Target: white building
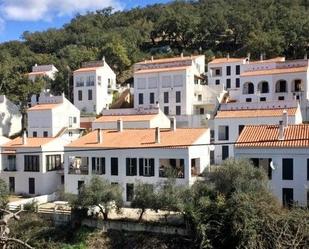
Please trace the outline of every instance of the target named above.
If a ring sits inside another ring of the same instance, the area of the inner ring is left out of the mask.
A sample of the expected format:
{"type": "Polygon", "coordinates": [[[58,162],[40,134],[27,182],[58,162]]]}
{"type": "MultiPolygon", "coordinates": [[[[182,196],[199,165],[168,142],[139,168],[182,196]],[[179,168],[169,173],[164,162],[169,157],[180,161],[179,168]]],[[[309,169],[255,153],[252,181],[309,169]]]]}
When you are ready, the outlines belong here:
{"type": "Polygon", "coordinates": [[[101,61],[87,62],[82,64],[82,68],[75,71],[73,75],[74,79],[74,104],[81,112],[86,113],[91,113],[100,114],[104,108],[108,108],[113,100],[113,92],[118,91],[116,87],[116,75],[106,62],[104,59],[101,61]]]}
{"type": "Polygon", "coordinates": [[[308,186],[309,182],[309,124],[287,125],[287,120],[279,125],[246,126],[240,136],[235,147],[235,156],[238,158],[246,158],[251,159],[254,165],[264,168],[268,173],[270,180],[270,187],[275,196],[285,205],[294,202],[300,205],[307,206],[309,203],[308,186]]]}
{"type": "Polygon", "coordinates": [[[203,84],[205,69],[205,55],[191,56],[180,56],[180,57],[161,59],[152,59],[134,64],[134,108],[139,109],[149,109],[158,105],[166,115],[176,116],[178,126],[194,127],[198,127],[207,125],[207,120],[211,118],[224,95],[223,90],[221,86],[210,88],[203,84]]]}
{"type": "Polygon", "coordinates": [[[209,144],[209,130],[205,129],[176,129],[176,123],[169,129],[123,129],[122,121],[119,121],[118,130],[96,130],[84,136],[65,147],[65,192],[76,194],[80,186],[90,180],[91,176],[98,175],[112,183],[121,185],[123,189],[123,199],[126,201],[131,201],[134,190],[134,185],[139,181],[156,186],[166,179],[166,168],[174,168],[177,174],[176,183],[186,185],[192,184],[196,178],[205,168],[209,166],[209,146],[204,144],[209,144]]]}
{"type": "Polygon", "coordinates": [[[215,144],[215,150],[211,152],[211,164],[221,164],[223,160],[229,157],[234,157],[234,144],[246,125],[278,124],[283,118],[283,114],[286,110],[290,124],[298,124],[302,123],[302,115],[297,101],[290,101],[280,102],[266,102],[258,104],[254,103],[236,103],[222,104],[214,120],[214,131],[212,131],[212,140],[215,144]]]}
{"type": "Polygon", "coordinates": [[[22,122],[21,124],[22,116],[19,110],[18,106],[17,106],[9,100],[7,99],[5,95],[0,95],[0,136],[4,136],[8,137],[18,133],[21,131],[22,127],[22,122]]]}
{"type": "Polygon", "coordinates": [[[117,111],[113,110],[107,110],[103,111],[103,115],[97,119],[92,122],[92,130],[99,129],[117,129],[117,121],[122,120],[124,129],[145,128],[154,128],[158,127],[163,128],[170,128],[170,119],[159,109],[152,109],[148,112],[137,112],[135,109],[132,108],[128,109],[117,109],[117,111]]]}
{"type": "MultiPolygon", "coordinates": [[[[34,82],[35,81],[37,77],[44,77],[54,80],[57,72],[58,72],[58,69],[53,65],[52,64],[48,65],[39,65],[35,64],[32,68],[32,72],[28,73],[28,76],[30,80],[34,82]]],[[[38,103],[38,101],[39,95],[32,95],[31,98],[31,106],[32,106],[38,103]]],[[[48,91],[50,90],[48,86],[45,85],[42,91],[48,91]]]]}
{"type": "Polygon", "coordinates": [[[284,101],[299,100],[302,113],[304,120],[309,120],[308,104],[309,96],[309,61],[307,58],[299,60],[287,60],[283,57],[278,57],[269,60],[251,61],[247,58],[222,58],[211,61],[208,65],[208,82],[210,86],[219,85],[223,85],[229,92],[229,102],[239,102],[243,103],[253,102],[257,103],[262,102],[284,101]]]}
{"type": "Polygon", "coordinates": [[[80,112],[70,101],[65,98],[64,94],[60,96],[53,96],[49,94],[41,93],[39,99],[39,104],[35,105],[27,110],[28,118],[28,137],[54,137],[58,135],[66,128],[72,132],[77,130],[79,134],[80,120],[80,112]]]}

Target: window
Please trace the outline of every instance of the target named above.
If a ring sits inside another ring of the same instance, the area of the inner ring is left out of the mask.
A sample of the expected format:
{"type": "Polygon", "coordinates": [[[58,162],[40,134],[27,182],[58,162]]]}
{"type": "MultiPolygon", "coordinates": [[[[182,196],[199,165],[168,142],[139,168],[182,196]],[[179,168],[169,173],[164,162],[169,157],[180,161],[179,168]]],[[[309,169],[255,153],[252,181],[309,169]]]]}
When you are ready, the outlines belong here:
{"type": "Polygon", "coordinates": [[[240,75],[240,65],[236,65],[236,75],[240,75]]]}
{"type": "Polygon", "coordinates": [[[126,176],[136,176],[137,174],[137,159],[135,158],[126,158],[126,176]]]}
{"type": "Polygon", "coordinates": [[[140,158],[139,161],[139,175],[142,176],[154,176],[154,159],[152,158],[149,159],[145,158],[140,158]]]}
{"type": "Polygon", "coordinates": [[[205,111],[204,108],[200,108],[199,110],[199,114],[202,115],[206,112],[205,111]]]}
{"type": "Polygon", "coordinates": [[[105,174],[105,158],[103,157],[92,157],[92,174],[96,174],[99,175],[105,174]]]}
{"type": "Polygon", "coordinates": [[[215,130],[212,130],[211,128],[210,133],[210,140],[212,143],[215,139],[215,130]]]}
{"type": "Polygon", "coordinates": [[[229,75],[227,76],[231,75],[231,66],[227,66],[226,69],[226,75],[229,75]]]}
{"type": "Polygon", "coordinates": [[[131,202],[133,200],[134,194],[134,184],[130,183],[127,183],[126,186],[126,198],[127,202],[131,202]]]}
{"type": "Polygon", "coordinates": [[[285,180],[293,180],[293,159],[291,159],[283,158],[282,161],[282,179],[285,180]]]}
{"type": "Polygon", "coordinates": [[[88,89],[88,100],[92,100],[92,90],[90,89],[88,89]]]}
{"type": "Polygon", "coordinates": [[[169,107],[168,106],[164,106],[164,113],[165,115],[169,115],[169,107]]]}
{"type": "Polygon", "coordinates": [[[28,182],[29,180],[29,194],[35,194],[35,178],[29,178],[28,182]]]}
{"type": "Polygon", "coordinates": [[[117,177],[118,173],[118,158],[112,157],[111,160],[111,175],[116,175],[117,177]]]}
{"type": "Polygon", "coordinates": [[[240,86],[240,78],[236,78],[236,88],[239,88],[240,86]]]}
{"type": "Polygon", "coordinates": [[[70,132],[68,133],[71,138],[73,135],[73,134],[74,133],[70,132]]]}
{"type": "Polygon", "coordinates": [[[287,82],[284,80],[280,80],[276,82],[276,92],[287,92],[287,82]]]}
{"type": "Polygon", "coordinates": [[[202,101],[202,94],[198,94],[198,101],[202,101]]]}
{"type": "Polygon", "coordinates": [[[226,88],[231,88],[231,79],[226,79],[226,88]]]}
{"type": "Polygon", "coordinates": [[[39,155],[25,155],[24,158],[24,171],[35,172],[39,172],[40,170],[40,164],[39,159],[40,159],[39,155]]]}
{"type": "Polygon", "coordinates": [[[219,69],[215,69],[215,76],[220,76],[221,74],[221,70],[219,69]]]}
{"type": "Polygon", "coordinates": [[[82,91],[80,89],[78,92],[78,100],[81,101],[82,101],[82,91]]]}
{"type": "Polygon", "coordinates": [[[263,81],[258,84],[258,89],[260,92],[261,93],[268,93],[269,91],[269,85],[267,81],[263,81]]]}
{"type": "Polygon", "coordinates": [[[260,100],[261,102],[265,102],[266,101],[266,97],[261,97],[260,100]]]}
{"type": "Polygon", "coordinates": [[[280,96],[279,95],[278,100],[284,100],[285,99],[284,96],[280,96]]]}
{"type": "Polygon", "coordinates": [[[77,184],[77,189],[79,194],[80,192],[80,191],[84,184],[84,181],[83,180],[79,180],[77,184]]]}
{"type": "Polygon", "coordinates": [[[77,117],[73,117],[73,123],[76,124],[77,122],[77,117]]]}
{"type": "Polygon", "coordinates": [[[215,155],[213,150],[211,150],[210,153],[210,164],[213,165],[215,164],[215,155]]]}
{"type": "Polygon", "coordinates": [[[33,137],[37,137],[37,132],[35,131],[33,131],[33,137]]]}
{"type": "Polygon", "coordinates": [[[229,140],[229,126],[219,126],[218,129],[218,139],[221,140],[229,140]]]}
{"type": "Polygon", "coordinates": [[[144,104],[143,93],[139,93],[138,96],[138,101],[139,99],[138,104],[140,105],[144,104]]]}
{"type": "Polygon", "coordinates": [[[15,191],[15,177],[9,177],[9,191],[10,193],[14,193],[15,191]]]}
{"type": "Polygon", "coordinates": [[[176,115],[181,115],[181,106],[176,106],[176,115]]]}
{"type": "Polygon", "coordinates": [[[181,91],[176,91],[176,103],[180,103],[181,101],[181,91]]]}
{"type": "Polygon", "coordinates": [[[102,77],[100,76],[97,77],[98,83],[98,85],[101,85],[102,77]]]}
{"type": "Polygon", "coordinates": [[[169,93],[168,92],[164,92],[164,103],[169,103],[169,93]]]}
{"type": "Polygon", "coordinates": [[[149,96],[149,102],[150,104],[154,104],[155,102],[154,98],[155,100],[155,95],[152,91],[149,96]]]}
{"type": "Polygon", "coordinates": [[[282,201],[284,206],[287,207],[291,207],[293,204],[294,199],[293,188],[282,188],[282,201]]]}
{"type": "Polygon", "coordinates": [[[222,160],[224,160],[228,158],[229,156],[229,146],[222,146],[222,160]]]}
{"type": "Polygon", "coordinates": [[[254,94],[254,84],[251,82],[246,82],[243,86],[243,94],[254,94]]]}
{"type": "Polygon", "coordinates": [[[220,80],[218,78],[215,82],[216,85],[220,85],[220,80]]]}
{"type": "MultiPolygon", "coordinates": [[[[185,163],[184,159],[181,159],[171,158],[169,159],[159,159],[159,177],[168,177],[170,173],[171,174],[178,178],[184,178],[185,176],[185,163]]],[[[196,162],[196,160],[195,159],[191,159],[191,167],[192,171],[197,172],[196,162]],[[193,160],[193,165],[192,163],[193,160]]]]}
{"type": "Polygon", "coordinates": [[[86,86],[94,86],[95,78],[94,76],[88,76],[86,84],[86,86]]]}
{"type": "Polygon", "coordinates": [[[61,155],[47,155],[46,158],[46,169],[47,171],[51,171],[56,170],[61,168],[61,155]]]}
{"type": "Polygon", "coordinates": [[[246,98],[246,102],[252,102],[252,99],[250,98],[246,98]]]}
{"type": "Polygon", "coordinates": [[[48,131],[44,131],[43,133],[43,137],[48,137],[48,131]]]}
{"type": "Polygon", "coordinates": [[[240,135],[244,127],[244,125],[239,125],[238,130],[239,135],[240,135]]]}
{"type": "Polygon", "coordinates": [[[307,159],[307,179],[309,182],[309,159],[307,159]]]}

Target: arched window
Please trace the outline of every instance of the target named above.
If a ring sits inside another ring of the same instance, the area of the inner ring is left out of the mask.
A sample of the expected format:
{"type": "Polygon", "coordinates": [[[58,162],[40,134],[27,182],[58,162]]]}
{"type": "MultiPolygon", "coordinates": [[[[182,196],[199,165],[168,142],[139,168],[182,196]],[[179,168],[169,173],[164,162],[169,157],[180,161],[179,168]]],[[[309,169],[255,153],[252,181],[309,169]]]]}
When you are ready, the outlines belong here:
{"type": "Polygon", "coordinates": [[[243,94],[254,94],[254,84],[251,82],[246,82],[245,84],[244,82],[243,89],[243,94]]]}
{"type": "Polygon", "coordinates": [[[276,92],[283,93],[283,92],[287,92],[287,81],[285,80],[280,80],[276,82],[276,92]]]}
{"type": "Polygon", "coordinates": [[[296,79],[292,81],[292,92],[299,92],[303,90],[302,81],[301,79],[296,79]]]}
{"type": "Polygon", "coordinates": [[[269,85],[267,81],[263,81],[258,84],[258,89],[260,92],[261,93],[269,93],[269,85]]]}

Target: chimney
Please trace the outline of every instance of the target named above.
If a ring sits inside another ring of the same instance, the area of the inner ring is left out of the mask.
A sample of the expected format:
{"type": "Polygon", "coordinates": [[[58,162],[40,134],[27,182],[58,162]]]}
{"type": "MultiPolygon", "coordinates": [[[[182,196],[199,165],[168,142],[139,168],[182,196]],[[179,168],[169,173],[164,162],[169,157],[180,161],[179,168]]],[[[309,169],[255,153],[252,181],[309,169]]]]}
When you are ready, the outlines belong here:
{"type": "Polygon", "coordinates": [[[307,53],[305,53],[304,58],[304,60],[308,60],[308,56],[307,53]]]}
{"type": "Polygon", "coordinates": [[[103,141],[103,131],[101,129],[97,129],[97,143],[101,144],[103,141]]]}
{"type": "Polygon", "coordinates": [[[227,54],[227,60],[231,59],[230,58],[230,54],[228,52],[227,54]]]}
{"type": "Polygon", "coordinates": [[[283,126],[285,129],[288,125],[288,114],[287,110],[283,110],[283,126]]]}
{"type": "Polygon", "coordinates": [[[161,128],[157,127],[155,129],[155,143],[158,144],[160,143],[160,129],[161,128]]]}
{"type": "Polygon", "coordinates": [[[263,53],[261,53],[260,56],[260,61],[263,61],[263,53]]]}
{"type": "Polygon", "coordinates": [[[22,144],[25,145],[27,144],[27,133],[25,129],[22,136],[22,144]]]}
{"type": "Polygon", "coordinates": [[[118,132],[122,132],[123,130],[123,123],[122,119],[118,119],[120,120],[117,120],[117,130],[118,132]]]}
{"type": "Polygon", "coordinates": [[[284,140],[284,128],[283,121],[279,121],[279,140],[284,140]]]}
{"type": "Polygon", "coordinates": [[[180,57],[183,58],[183,53],[182,54],[181,52],[180,57]]]}
{"type": "Polygon", "coordinates": [[[151,61],[155,60],[154,59],[153,55],[152,57],[151,55],[151,61]]]}
{"type": "Polygon", "coordinates": [[[171,117],[170,120],[170,128],[172,131],[176,131],[176,118],[175,117],[171,117]]]}

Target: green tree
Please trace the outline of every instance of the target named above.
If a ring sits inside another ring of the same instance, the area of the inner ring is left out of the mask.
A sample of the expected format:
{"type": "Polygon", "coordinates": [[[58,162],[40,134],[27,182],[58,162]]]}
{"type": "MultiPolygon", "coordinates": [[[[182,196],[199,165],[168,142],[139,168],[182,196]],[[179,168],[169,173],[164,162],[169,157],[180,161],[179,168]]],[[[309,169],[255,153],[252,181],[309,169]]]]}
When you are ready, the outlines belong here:
{"type": "Polygon", "coordinates": [[[89,183],[83,185],[80,189],[78,194],[74,200],[72,200],[72,204],[74,208],[83,208],[87,209],[93,207],[98,207],[103,216],[104,220],[107,220],[109,212],[113,209],[118,209],[122,206],[123,202],[122,195],[122,191],[119,185],[114,185],[109,183],[109,182],[98,177],[92,177],[89,183]]]}
{"type": "Polygon", "coordinates": [[[6,205],[8,201],[9,193],[6,183],[1,179],[0,180],[0,208],[5,208],[6,205]]]}

